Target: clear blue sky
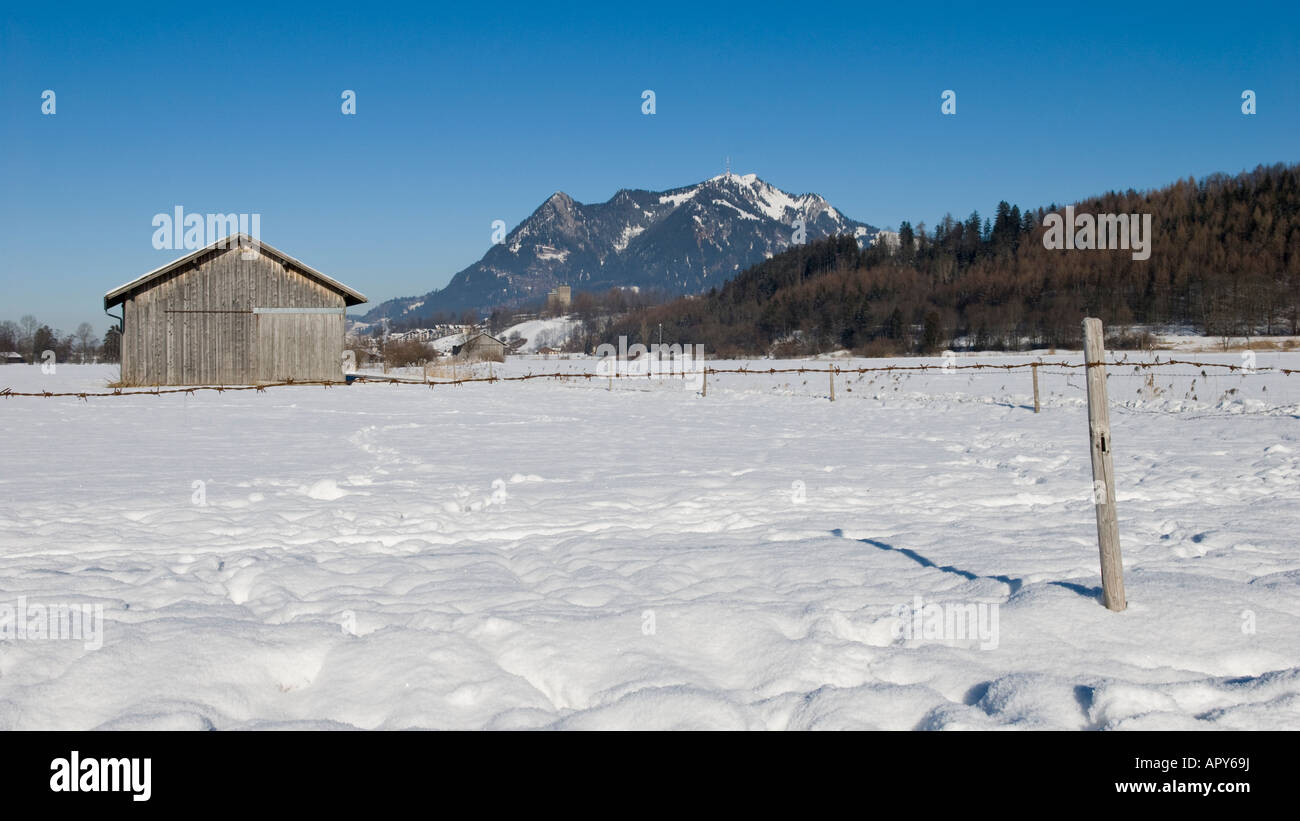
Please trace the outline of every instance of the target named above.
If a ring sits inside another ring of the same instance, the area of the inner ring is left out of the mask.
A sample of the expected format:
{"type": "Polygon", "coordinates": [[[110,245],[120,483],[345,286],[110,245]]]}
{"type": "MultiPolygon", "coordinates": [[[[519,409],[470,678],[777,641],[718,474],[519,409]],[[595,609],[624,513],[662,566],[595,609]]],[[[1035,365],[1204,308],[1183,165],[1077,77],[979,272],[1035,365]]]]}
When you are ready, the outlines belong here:
{"type": "Polygon", "coordinates": [[[0,28],[0,320],[31,313],[66,332],[85,319],[107,328],[100,301],[105,291],[181,254],[152,248],[152,216],[180,204],[189,212],[260,212],[262,239],[380,300],[437,288],[487,250],[494,218],[514,226],[557,189],[585,202],[605,200],[622,186],[663,190],[721,173],[724,159],[794,193],[819,192],[850,217],[883,226],[991,211],[1001,198],[1026,207],[1067,201],[1116,188],[1151,188],[1184,177],[1300,160],[1300,12],[1295,4],[1077,4],[825,3],[522,5],[500,2],[460,5],[355,3],[278,8],[214,3],[55,5],[6,2],[0,28]],[[1248,87],[1258,94],[1258,114],[1242,116],[1239,95],[1248,87]],[[958,92],[957,116],[939,114],[943,89],[958,92]],[[344,88],[358,93],[356,117],[339,112],[344,88]],[[57,92],[57,114],[41,115],[41,91],[57,92]],[[657,114],[641,114],[642,89],[657,93],[657,114]]]}

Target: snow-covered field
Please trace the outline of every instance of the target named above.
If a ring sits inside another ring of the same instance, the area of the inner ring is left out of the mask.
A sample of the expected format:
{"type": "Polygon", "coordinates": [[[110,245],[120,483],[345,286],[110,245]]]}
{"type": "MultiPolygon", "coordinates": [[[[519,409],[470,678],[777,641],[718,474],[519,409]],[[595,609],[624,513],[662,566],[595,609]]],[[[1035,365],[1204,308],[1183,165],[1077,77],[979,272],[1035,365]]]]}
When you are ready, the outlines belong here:
{"type": "MultiPolygon", "coordinates": [[[[1112,422],[1129,610],[1116,615],[1101,606],[1082,374],[1042,369],[1043,413],[1032,413],[1029,374],[967,371],[841,377],[831,404],[824,374],[709,377],[707,397],[666,380],[590,380],[425,386],[368,384],[132,398],[0,398],[0,619],[11,613],[0,649],[0,729],[352,727],[371,728],[1300,728],[1300,375],[1212,373],[1181,365],[1154,376],[1112,367],[1112,422]],[[60,605],[101,605],[103,641],[17,637],[14,619],[60,605]],[[971,614],[979,633],[960,637],[934,615],[971,614]]],[[[0,367],[0,389],[94,390],[116,375],[115,368],[60,366],[53,376],[29,366],[0,367]]],[[[581,359],[497,364],[496,374],[594,366],[581,359]]],[[[1300,368],[1300,353],[1258,353],[1256,366],[1300,368]]],[[[958,364],[1026,359],[959,356],[958,364]]],[[[1242,364],[1238,353],[1195,357],[1242,364]]]]}

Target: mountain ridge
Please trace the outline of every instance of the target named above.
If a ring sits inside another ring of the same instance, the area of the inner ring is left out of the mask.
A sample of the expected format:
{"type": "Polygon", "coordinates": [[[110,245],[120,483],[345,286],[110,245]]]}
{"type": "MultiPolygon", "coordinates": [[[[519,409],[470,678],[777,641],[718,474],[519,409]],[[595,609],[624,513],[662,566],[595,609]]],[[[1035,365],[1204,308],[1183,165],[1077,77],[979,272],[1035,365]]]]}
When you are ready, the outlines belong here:
{"type": "Polygon", "coordinates": [[[386,300],[363,316],[366,323],[386,319],[408,325],[438,314],[538,302],[556,285],[568,284],[577,292],[623,287],[658,290],[670,295],[694,294],[723,283],[743,270],[796,244],[796,219],[804,220],[804,241],[850,233],[860,244],[868,244],[879,232],[875,227],[846,217],[817,193],[792,195],[752,174],[738,175],[729,172],[697,183],[663,191],[623,188],[602,203],[582,203],[557,190],[474,263],[455,274],[446,286],[423,295],[386,300]]]}

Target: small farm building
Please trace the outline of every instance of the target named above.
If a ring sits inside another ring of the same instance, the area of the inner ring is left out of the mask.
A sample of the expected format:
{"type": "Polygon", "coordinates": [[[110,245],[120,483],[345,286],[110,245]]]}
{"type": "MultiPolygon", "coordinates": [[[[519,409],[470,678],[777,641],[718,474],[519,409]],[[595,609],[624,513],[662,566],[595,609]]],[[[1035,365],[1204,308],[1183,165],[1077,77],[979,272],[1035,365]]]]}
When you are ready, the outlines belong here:
{"type": "Polygon", "coordinates": [[[502,341],[486,333],[479,332],[473,334],[464,342],[451,348],[453,355],[463,360],[470,361],[491,361],[504,362],[506,347],[502,341]]]}
{"type": "Polygon", "coordinates": [[[196,251],[110,291],[104,297],[105,310],[121,305],[121,384],[129,386],[174,385],[242,385],[289,381],[342,381],[346,307],[367,302],[360,293],[268,245],[241,234],[196,251]]]}

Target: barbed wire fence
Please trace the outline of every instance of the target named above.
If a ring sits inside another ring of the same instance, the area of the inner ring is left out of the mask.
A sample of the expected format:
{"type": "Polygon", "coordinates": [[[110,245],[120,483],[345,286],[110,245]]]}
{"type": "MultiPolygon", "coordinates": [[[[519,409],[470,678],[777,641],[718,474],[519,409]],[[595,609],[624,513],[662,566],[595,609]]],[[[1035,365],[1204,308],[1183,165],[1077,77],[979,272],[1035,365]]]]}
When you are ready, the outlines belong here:
{"type": "MultiPolygon", "coordinates": [[[[707,395],[708,378],[726,375],[745,377],[795,375],[825,375],[833,401],[835,380],[885,374],[901,378],[934,374],[996,372],[1066,377],[1066,385],[1082,392],[1086,388],[1069,380],[1082,375],[1091,366],[1083,362],[1042,359],[1010,363],[942,363],[894,364],[853,367],[830,363],[825,366],[802,365],[790,367],[714,367],[710,366],[657,370],[653,367],[637,366],[637,360],[621,361],[605,371],[551,371],[513,375],[475,374],[445,378],[408,379],[367,373],[350,374],[346,380],[283,381],[253,385],[220,385],[116,387],[101,391],[20,391],[7,387],[0,390],[0,398],[69,398],[82,399],[138,396],[193,395],[202,392],[264,392],[277,388],[317,386],[328,389],[352,383],[375,383],[399,386],[420,386],[432,389],[469,385],[540,381],[584,382],[603,381],[611,390],[615,381],[696,376],[704,381],[703,395],[707,395]]],[[[1278,374],[1288,377],[1300,373],[1300,369],[1169,358],[1138,362],[1119,355],[1097,365],[1107,368],[1109,377],[1143,373],[1176,379],[1208,379],[1214,376],[1258,376],[1278,374]]],[[[1117,410],[1171,414],[1168,410],[1145,410],[1116,401],[1117,410]]],[[[1244,413],[1210,414],[1214,416],[1240,416],[1244,413]]],[[[1152,392],[1158,394],[1165,390],[1151,384],[1152,392]]]]}

